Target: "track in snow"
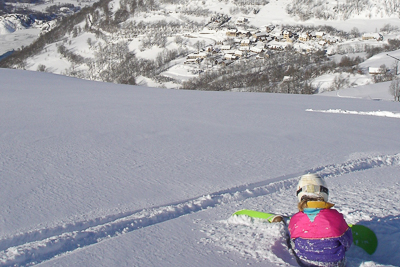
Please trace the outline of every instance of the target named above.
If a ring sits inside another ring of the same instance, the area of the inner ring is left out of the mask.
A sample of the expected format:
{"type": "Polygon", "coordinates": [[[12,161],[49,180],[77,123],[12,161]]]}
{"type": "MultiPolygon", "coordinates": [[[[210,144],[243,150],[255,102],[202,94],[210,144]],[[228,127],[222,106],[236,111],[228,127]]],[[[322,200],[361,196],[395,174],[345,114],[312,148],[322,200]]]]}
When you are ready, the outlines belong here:
{"type": "Polygon", "coordinates": [[[311,169],[300,173],[291,174],[251,184],[244,185],[213,193],[203,196],[161,206],[113,215],[101,218],[69,224],[57,227],[37,230],[19,234],[0,240],[0,266],[30,266],[51,259],[55,256],[97,243],[141,228],[150,226],[173,219],[208,208],[270,194],[287,187],[293,187],[297,182],[299,176],[305,173],[315,172],[324,177],[334,177],[349,173],[375,168],[400,165],[400,154],[390,155],[362,158],[348,161],[341,164],[334,164],[311,169]]]}

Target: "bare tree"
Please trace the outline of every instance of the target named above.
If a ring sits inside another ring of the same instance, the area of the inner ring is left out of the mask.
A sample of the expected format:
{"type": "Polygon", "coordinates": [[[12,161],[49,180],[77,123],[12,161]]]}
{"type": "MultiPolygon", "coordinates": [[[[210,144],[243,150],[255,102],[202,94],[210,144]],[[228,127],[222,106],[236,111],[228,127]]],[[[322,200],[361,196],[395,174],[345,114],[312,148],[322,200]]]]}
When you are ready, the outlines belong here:
{"type": "Polygon", "coordinates": [[[389,87],[389,89],[390,93],[394,96],[394,100],[396,101],[400,101],[400,80],[399,78],[395,78],[391,83],[389,87]]]}
{"type": "Polygon", "coordinates": [[[199,53],[202,47],[203,48],[205,45],[205,41],[197,41],[194,43],[194,46],[197,50],[199,53]]]}
{"type": "Polygon", "coordinates": [[[339,90],[347,86],[349,86],[349,78],[344,76],[345,75],[339,74],[337,77],[336,75],[331,85],[330,90],[332,91],[339,90]]]}
{"type": "Polygon", "coordinates": [[[42,64],[39,64],[37,68],[37,71],[41,72],[45,72],[46,70],[46,66],[42,64]]]}
{"type": "Polygon", "coordinates": [[[87,45],[88,43],[89,47],[92,47],[93,43],[91,38],[88,38],[87,41],[87,45]]]}
{"type": "Polygon", "coordinates": [[[350,34],[353,38],[357,38],[361,36],[361,34],[358,28],[357,27],[353,27],[350,32],[350,34]]]}

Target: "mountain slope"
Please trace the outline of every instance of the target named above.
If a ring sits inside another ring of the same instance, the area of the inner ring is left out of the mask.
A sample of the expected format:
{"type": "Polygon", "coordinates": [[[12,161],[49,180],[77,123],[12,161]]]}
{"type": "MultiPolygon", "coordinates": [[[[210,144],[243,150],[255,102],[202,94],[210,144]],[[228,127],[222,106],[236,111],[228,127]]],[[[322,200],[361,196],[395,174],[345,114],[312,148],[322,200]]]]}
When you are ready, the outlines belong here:
{"type": "Polygon", "coordinates": [[[280,225],[250,225],[245,221],[227,220],[236,209],[247,208],[290,214],[296,212],[294,188],[299,175],[308,172],[318,172],[326,178],[332,193],[330,198],[350,223],[362,223],[376,231],[381,242],[377,252],[371,257],[354,248],[347,254],[353,266],[365,266],[362,261],[372,261],[371,266],[396,265],[399,260],[397,252],[399,208],[394,203],[398,203],[399,179],[399,126],[397,117],[362,116],[363,112],[383,111],[400,115],[400,106],[396,102],[314,96],[173,90],[121,85],[86,81],[50,74],[4,69],[0,69],[1,88],[0,123],[1,140],[0,175],[2,181],[0,207],[0,266],[18,265],[65,266],[192,266],[216,265],[295,266],[292,256],[285,248],[280,225]],[[350,114],[316,112],[330,109],[357,111],[350,114]]]}

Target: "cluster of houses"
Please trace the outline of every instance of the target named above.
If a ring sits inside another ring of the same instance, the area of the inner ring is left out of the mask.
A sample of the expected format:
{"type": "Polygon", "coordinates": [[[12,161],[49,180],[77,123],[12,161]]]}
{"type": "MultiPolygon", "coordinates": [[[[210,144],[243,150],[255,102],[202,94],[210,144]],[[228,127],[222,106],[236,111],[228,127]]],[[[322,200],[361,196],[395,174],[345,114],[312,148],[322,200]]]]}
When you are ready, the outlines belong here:
{"type": "Polygon", "coordinates": [[[377,33],[364,33],[362,36],[362,40],[372,40],[383,41],[383,36],[381,34],[377,33]]]}
{"type": "MultiPolygon", "coordinates": [[[[300,52],[306,53],[314,50],[321,49],[327,45],[330,45],[342,41],[339,37],[329,35],[323,32],[296,32],[286,29],[282,29],[273,25],[269,25],[261,30],[253,32],[247,30],[233,29],[228,29],[225,36],[232,38],[233,42],[229,44],[218,43],[214,46],[207,47],[201,52],[188,55],[185,64],[198,64],[205,59],[209,59],[213,63],[217,65],[226,65],[230,64],[234,61],[244,57],[254,57],[257,59],[262,59],[269,58],[273,51],[283,51],[289,45],[293,47],[300,52]],[[313,41],[311,46],[311,41],[313,41]]],[[[374,39],[378,41],[384,40],[381,34],[375,33],[364,34],[361,39],[366,40],[374,39]]]]}

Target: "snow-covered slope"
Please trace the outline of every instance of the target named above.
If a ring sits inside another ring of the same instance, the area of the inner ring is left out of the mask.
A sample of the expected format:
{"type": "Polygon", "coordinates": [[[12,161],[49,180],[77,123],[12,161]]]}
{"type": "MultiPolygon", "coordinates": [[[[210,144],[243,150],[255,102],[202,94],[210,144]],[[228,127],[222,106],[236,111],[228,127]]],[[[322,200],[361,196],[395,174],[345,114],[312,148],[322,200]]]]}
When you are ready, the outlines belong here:
{"type": "Polygon", "coordinates": [[[331,200],[349,223],[360,223],[368,226],[376,232],[380,241],[377,252],[371,257],[355,247],[348,252],[349,266],[367,266],[398,265],[399,260],[398,249],[400,234],[399,214],[400,164],[399,116],[400,104],[394,102],[317,96],[171,90],[119,85],[86,81],[45,73],[0,69],[0,180],[0,266],[246,266],[295,266],[295,261],[285,247],[282,225],[248,224],[247,220],[233,220],[229,217],[237,209],[248,208],[292,215],[296,210],[294,188],[300,174],[317,171],[326,178],[331,190],[331,200]],[[394,117],[362,116],[363,112],[385,111],[394,117]],[[356,111],[350,114],[320,112],[329,109],[356,111]]]}
{"type": "Polygon", "coordinates": [[[393,96],[389,92],[388,87],[389,89],[390,82],[384,82],[386,83],[370,84],[366,85],[352,88],[348,88],[335,91],[324,92],[319,95],[328,96],[334,96],[346,98],[362,98],[372,100],[389,100],[387,101],[393,100],[393,96]]]}

